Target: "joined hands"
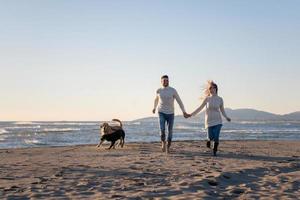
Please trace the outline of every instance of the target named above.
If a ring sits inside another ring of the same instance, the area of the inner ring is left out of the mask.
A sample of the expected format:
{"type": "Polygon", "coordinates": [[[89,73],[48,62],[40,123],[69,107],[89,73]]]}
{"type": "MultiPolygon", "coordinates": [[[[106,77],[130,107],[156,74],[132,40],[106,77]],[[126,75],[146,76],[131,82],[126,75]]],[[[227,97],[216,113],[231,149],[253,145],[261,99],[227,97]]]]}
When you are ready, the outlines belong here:
{"type": "Polygon", "coordinates": [[[192,115],[185,112],[184,111],[183,116],[186,118],[188,118],[192,116],[192,115]]]}

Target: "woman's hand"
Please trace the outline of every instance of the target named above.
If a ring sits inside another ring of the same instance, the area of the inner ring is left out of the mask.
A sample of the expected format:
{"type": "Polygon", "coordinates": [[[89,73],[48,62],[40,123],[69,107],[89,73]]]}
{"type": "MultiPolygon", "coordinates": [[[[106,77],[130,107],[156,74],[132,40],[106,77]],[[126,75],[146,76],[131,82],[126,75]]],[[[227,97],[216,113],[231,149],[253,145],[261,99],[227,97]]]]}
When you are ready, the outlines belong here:
{"type": "Polygon", "coordinates": [[[191,114],[185,113],[184,112],[184,117],[187,118],[191,117],[191,114]]]}

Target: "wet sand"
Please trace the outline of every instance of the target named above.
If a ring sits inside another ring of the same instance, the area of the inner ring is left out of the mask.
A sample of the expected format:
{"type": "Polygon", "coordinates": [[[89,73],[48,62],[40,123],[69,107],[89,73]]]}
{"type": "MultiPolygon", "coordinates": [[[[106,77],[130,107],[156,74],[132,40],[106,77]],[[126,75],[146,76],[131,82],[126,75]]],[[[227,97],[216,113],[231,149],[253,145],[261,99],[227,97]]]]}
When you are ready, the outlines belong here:
{"type": "Polygon", "coordinates": [[[93,145],[87,145],[64,147],[23,148],[17,149],[0,149],[0,199],[115,199],[226,199],[297,199],[300,195],[300,141],[221,141],[218,157],[213,157],[211,151],[205,147],[205,141],[181,141],[173,143],[171,151],[168,155],[161,152],[159,143],[136,143],[126,144],[123,149],[106,150],[107,144],[98,149],[93,145]]]}

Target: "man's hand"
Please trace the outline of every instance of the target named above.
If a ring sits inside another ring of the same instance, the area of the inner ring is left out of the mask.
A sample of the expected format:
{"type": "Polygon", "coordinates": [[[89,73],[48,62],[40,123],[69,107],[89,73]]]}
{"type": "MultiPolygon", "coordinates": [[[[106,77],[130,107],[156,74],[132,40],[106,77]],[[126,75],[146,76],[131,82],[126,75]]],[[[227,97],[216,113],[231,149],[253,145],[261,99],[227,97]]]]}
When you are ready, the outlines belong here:
{"type": "Polygon", "coordinates": [[[226,119],[229,123],[231,120],[231,118],[227,117],[226,119]]]}
{"type": "Polygon", "coordinates": [[[156,109],[154,108],[152,111],[153,114],[155,114],[156,109]]]}
{"type": "Polygon", "coordinates": [[[191,117],[191,115],[185,112],[183,114],[185,118],[187,118],[191,117]]]}

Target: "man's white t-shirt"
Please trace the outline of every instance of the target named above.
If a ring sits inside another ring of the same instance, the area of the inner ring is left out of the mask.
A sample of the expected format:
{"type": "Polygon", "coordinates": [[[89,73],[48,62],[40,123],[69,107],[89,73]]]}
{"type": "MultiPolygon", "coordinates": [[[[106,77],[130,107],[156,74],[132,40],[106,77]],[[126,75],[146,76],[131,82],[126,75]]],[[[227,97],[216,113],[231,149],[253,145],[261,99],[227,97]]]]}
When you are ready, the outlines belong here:
{"type": "Polygon", "coordinates": [[[174,114],[174,99],[176,100],[180,107],[183,113],[184,111],[185,113],[185,109],[181,100],[177,92],[174,88],[168,86],[168,87],[159,88],[156,93],[159,99],[158,106],[158,112],[164,113],[167,114],[174,114]]]}

